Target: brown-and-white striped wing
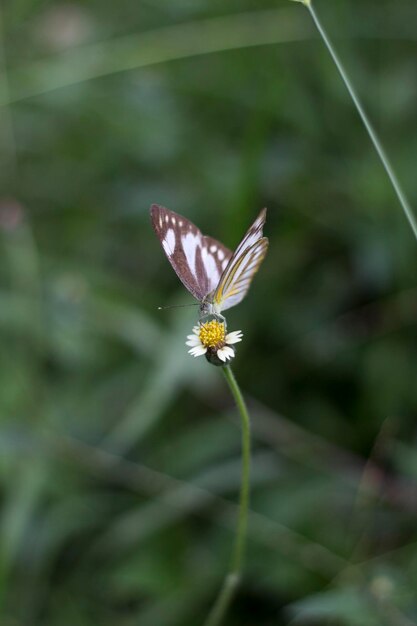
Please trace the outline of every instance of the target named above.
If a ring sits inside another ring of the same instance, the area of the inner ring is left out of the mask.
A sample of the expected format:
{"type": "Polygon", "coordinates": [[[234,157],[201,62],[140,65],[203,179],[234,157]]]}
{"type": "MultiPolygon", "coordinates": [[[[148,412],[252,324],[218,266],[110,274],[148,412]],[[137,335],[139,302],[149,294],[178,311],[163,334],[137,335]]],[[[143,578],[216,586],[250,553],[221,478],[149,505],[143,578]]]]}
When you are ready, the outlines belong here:
{"type": "Polygon", "coordinates": [[[206,296],[217,288],[221,277],[232,257],[232,252],[221,243],[210,237],[204,236],[194,224],[182,216],[161,206],[154,204],[151,208],[151,222],[164,250],[166,255],[177,275],[184,285],[197,300],[202,301],[206,296]]]}
{"type": "Polygon", "coordinates": [[[266,217],[266,209],[263,209],[253,224],[250,228],[234,253],[228,265],[222,275],[214,295],[214,302],[220,310],[225,310],[234,306],[240,302],[245,296],[249,288],[254,276],[258,270],[266,254],[268,247],[268,239],[263,236],[263,228],[266,217]]]}

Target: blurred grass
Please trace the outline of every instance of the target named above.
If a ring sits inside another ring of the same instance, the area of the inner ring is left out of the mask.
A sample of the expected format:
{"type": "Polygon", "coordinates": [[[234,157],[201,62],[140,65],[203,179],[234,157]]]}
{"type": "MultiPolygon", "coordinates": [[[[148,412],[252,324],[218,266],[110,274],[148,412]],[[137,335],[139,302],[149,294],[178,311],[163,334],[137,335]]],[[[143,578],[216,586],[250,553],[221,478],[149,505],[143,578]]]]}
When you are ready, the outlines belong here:
{"type": "MultiPolygon", "coordinates": [[[[269,254],[246,301],[228,315],[229,326],[245,331],[234,369],[248,397],[253,419],[254,463],[250,541],[245,579],[227,623],[240,626],[289,624],[406,625],[417,623],[416,451],[415,318],[417,313],[415,244],[373,150],[307,14],[296,4],[246,0],[236,3],[176,0],[65,3],[19,1],[2,6],[0,157],[0,346],[0,476],[2,496],[0,546],[1,625],[195,625],[205,618],[228,562],[239,482],[239,433],[230,399],[217,370],[187,356],[183,340],[195,321],[195,310],[157,311],[157,306],[190,302],[167,263],[149,225],[149,204],[157,201],[188,216],[206,232],[234,247],[257,210],[268,205],[269,254]]],[[[345,0],[317,1],[317,8],[336,42],[414,205],[417,97],[415,73],[417,12],[414,3],[364,0],[359,7],[345,0]]]]}
{"type": "Polygon", "coordinates": [[[129,35],[106,42],[82,47],[12,71],[9,78],[11,86],[0,99],[0,104],[5,104],[40,95],[64,87],[103,76],[166,62],[210,53],[262,45],[291,42],[305,39],[310,31],[305,19],[299,18],[292,10],[280,9],[217,17],[187,23],[168,26],[136,35],[129,35]]]}

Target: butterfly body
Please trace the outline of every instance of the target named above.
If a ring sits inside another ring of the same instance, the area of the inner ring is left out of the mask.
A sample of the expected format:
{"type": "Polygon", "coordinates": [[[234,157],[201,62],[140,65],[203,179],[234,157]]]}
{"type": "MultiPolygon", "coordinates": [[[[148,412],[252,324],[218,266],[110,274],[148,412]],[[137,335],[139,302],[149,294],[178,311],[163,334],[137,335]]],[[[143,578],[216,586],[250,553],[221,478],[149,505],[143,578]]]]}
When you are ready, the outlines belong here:
{"type": "Polygon", "coordinates": [[[252,280],[266,254],[269,240],[263,236],[262,231],[266,216],[266,209],[262,210],[244,237],[234,253],[218,241],[205,235],[191,222],[182,216],[161,206],[154,204],[151,208],[151,217],[152,225],[173,268],[186,288],[200,303],[200,318],[207,315],[215,315],[220,316],[222,311],[238,304],[245,296],[252,280]]]}

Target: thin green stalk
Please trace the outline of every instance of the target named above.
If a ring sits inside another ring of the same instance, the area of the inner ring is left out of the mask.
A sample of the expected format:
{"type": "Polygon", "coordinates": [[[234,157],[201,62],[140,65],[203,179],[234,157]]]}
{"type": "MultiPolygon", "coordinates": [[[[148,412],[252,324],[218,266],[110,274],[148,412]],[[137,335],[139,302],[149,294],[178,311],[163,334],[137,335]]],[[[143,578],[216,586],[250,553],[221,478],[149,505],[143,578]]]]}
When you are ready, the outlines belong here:
{"type": "Polygon", "coordinates": [[[226,380],[233,395],[241,417],[242,439],[242,467],[239,512],[235,542],[229,571],[224,580],[222,587],[204,626],[219,626],[230,605],[240,580],[247,533],[249,503],[250,481],[250,417],[242,394],[230,366],[222,367],[226,380]]]}
{"type": "Polygon", "coordinates": [[[343,66],[313,7],[311,0],[295,0],[305,5],[308,9],[317,28],[319,33],[323,40],[349,93],[361,119],[381,161],[407,219],[416,239],[417,239],[417,222],[410,205],[403,191],[387,155],[378,137],[376,132],[363,108],[361,103],[343,66]]]}

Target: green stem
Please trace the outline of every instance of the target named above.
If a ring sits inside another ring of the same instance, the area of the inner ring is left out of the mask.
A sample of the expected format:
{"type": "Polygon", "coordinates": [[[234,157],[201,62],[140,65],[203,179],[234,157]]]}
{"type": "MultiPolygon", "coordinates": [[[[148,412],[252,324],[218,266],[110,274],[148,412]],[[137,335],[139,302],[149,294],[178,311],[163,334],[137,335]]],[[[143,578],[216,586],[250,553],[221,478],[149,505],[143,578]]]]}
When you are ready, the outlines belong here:
{"type": "Polygon", "coordinates": [[[366,129],[385,170],[416,239],[417,239],[417,222],[410,205],[404,193],[393,169],[391,165],[388,157],[366,113],[338,56],[323,27],[313,7],[311,0],[299,0],[307,7],[318,30],[350,95],[360,117],[366,129]]]}
{"type": "Polygon", "coordinates": [[[218,626],[224,617],[231,603],[240,580],[246,540],[248,520],[250,481],[250,417],[242,394],[230,366],[226,366],[222,369],[239,411],[241,419],[242,437],[242,467],[239,512],[236,536],[229,571],[224,580],[222,587],[204,626],[218,626]]]}

